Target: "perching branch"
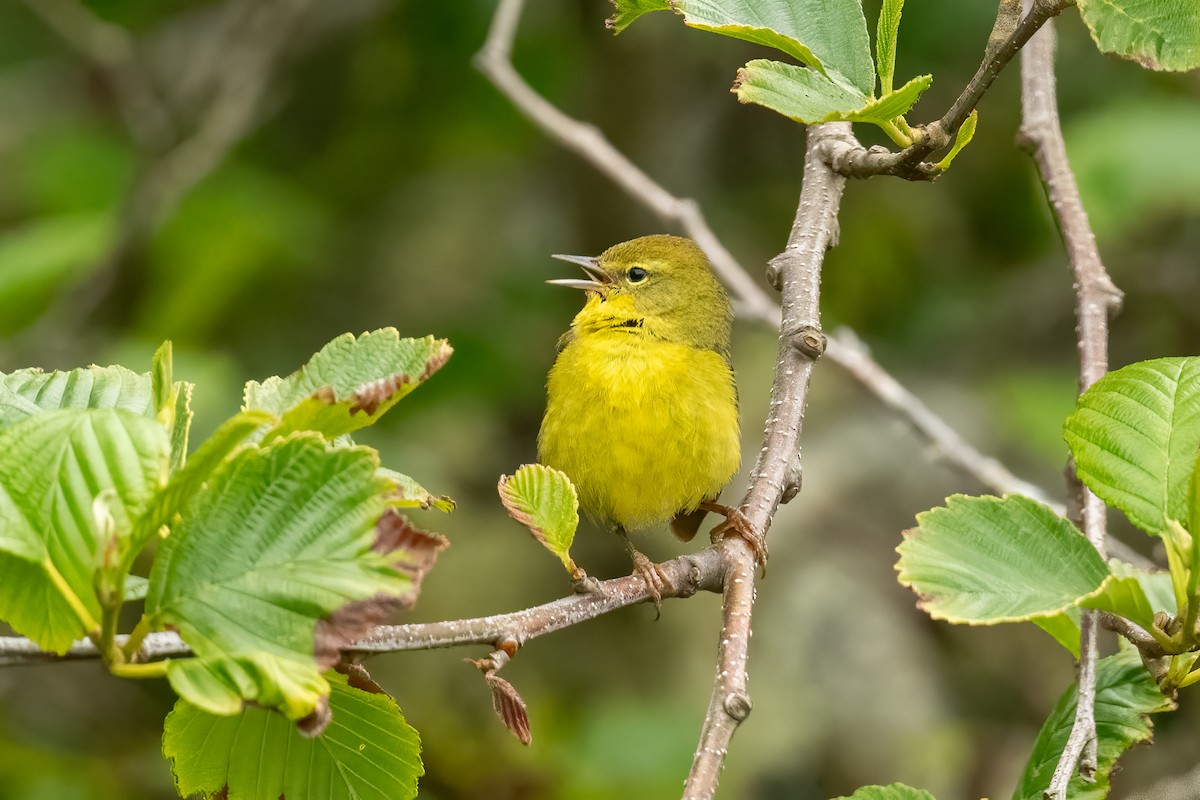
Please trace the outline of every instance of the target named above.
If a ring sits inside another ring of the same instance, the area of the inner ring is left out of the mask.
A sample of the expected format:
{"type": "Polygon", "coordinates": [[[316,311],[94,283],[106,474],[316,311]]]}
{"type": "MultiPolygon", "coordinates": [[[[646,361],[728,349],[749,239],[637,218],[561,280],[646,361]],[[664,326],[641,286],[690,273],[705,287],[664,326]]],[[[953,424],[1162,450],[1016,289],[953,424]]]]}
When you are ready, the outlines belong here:
{"type": "MultiPolygon", "coordinates": [[[[520,646],[535,638],[650,599],[650,593],[641,577],[632,575],[599,582],[589,594],[575,594],[521,611],[471,619],[375,627],[367,638],[343,648],[343,653],[352,656],[474,645],[496,646],[500,641],[513,640],[520,646]]],[[[734,543],[723,542],[698,552],[662,562],[659,566],[669,582],[662,591],[662,598],[687,597],[699,591],[719,591],[724,574],[725,552],[734,543]]],[[[86,639],[75,643],[63,657],[45,652],[23,637],[0,637],[0,667],[32,663],[98,659],[100,654],[94,643],[86,639]]],[[[174,631],[147,634],[138,652],[137,662],[145,662],[191,656],[191,650],[174,631]]],[[[116,636],[116,644],[123,647],[128,636],[116,636]]]]}
{"type": "MultiPolygon", "coordinates": [[[[1022,55],[1022,120],[1017,142],[1030,153],[1037,165],[1056,221],[1061,233],[1073,275],[1076,298],[1077,343],[1080,365],[1079,389],[1081,393],[1107,372],[1108,352],[1108,315],[1118,309],[1122,295],[1110,279],[1100,259],[1093,234],[1066,153],[1058,115],[1054,71],[1054,29],[1049,23],[1032,39],[1022,55]]],[[[1086,780],[1092,780],[1096,768],[1095,691],[1097,612],[1084,611],[1081,622],[1081,653],[1077,710],[1072,731],[1045,795],[1050,800],[1065,800],[1068,784],[1076,771],[1086,780]]],[[[1103,557],[1105,553],[1105,508],[1102,502],[1075,478],[1072,465],[1068,482],[1077,488],[1081,529],[1103,557]]]]}

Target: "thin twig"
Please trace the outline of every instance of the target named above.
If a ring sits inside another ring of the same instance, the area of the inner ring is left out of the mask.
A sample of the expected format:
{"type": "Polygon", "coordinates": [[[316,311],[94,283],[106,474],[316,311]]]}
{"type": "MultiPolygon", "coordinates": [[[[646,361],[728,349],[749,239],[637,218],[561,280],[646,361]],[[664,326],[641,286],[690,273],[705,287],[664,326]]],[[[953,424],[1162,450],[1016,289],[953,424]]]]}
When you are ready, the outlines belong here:
{"type": "MultiPolygon", "coordinates": [[[[1034,158],[1063,239],[1074,279],[1081,394],[1108,370],[1108,315],[1119,307],[1121,295],[1103,267],[1066,153],[1058,116],[1054,70],[1054,29],[1048,23],[1029,43],[1022,55],[1022,121],[1017,140],[1034,158]]],[[[1084,611],[1081,623],[1081,651],[1077,710],[1071,734],[1046,792],[1046,798],[1065,800],[1067,788],[1077,769],[1083,779],[1092,780],[1098,763],[1095,721],[1095,686],[1097,621],[1095,612],[1084,611]]],[[[1082,530],[1103,557],[1106,553],[1105,508],[1101,501],[1071,475],[1068,482],[1077,487],[1082,530]]]]}
{"type": "MultiPolygon", "coordinates": [[[[1074,0],[1033,0],[1031,8],[1001,42],[990,36],[983,60],[973,77],[944,115],[937,121],[915,129],[920,138],[912,145],[898,152],[890,152],[883,148],[866,149],[861,147],[848,150],[833,163],[836,170],[849,177],[864,178],[879,175],[890,175],[911,180],[932,180],[941,174],[935,164],[923,161],[927,156],[951,144],[960,128],[1005,67],[1039,28],[1066,8],[1074,4],[1074,0]]],[[[1011,0],[1001,0],[994,36],[1007,28],[1006,21],[1011,15],[1011,0]]]]}
{"type": "MultiPolygon", "coordinates": [[[[829,141],[851,135],[849,123],[829,123],[808,128],[803,183],[796,216],[785,250],[771,261],[782,287],[783,313],[776,366],[762,448],[756,462],[742,509],[756,531],[765,535],[780,504],[799,492],[801,477],[799,444],[812,369],[826,346],[820,325],[819,302],[821,270],[826,251],[837,243],[837,216],[846,179],[829,169],[829,141]]],[[[747,687],[747,666],[751,612],[754,595],[754,557],[748,545],[733,549],[725,584],[723,618],[713,692],[684,792],[685,800],[711,799],[734,731],[750,712],[751,702],[747,687]]]]}

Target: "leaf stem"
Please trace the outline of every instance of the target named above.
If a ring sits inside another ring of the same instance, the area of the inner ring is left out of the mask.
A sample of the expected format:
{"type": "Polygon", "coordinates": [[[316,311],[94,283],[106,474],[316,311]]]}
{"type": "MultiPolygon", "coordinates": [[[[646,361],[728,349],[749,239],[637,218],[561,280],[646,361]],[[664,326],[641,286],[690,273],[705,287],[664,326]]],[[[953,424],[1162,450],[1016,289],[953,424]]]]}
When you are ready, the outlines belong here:
{"type": "Polygon", "coordinates": [[[880,124],[881,129],[898,145],[905,148],[913,144],[912,131],[901,116],[880,124]],[[907,132],[899,126],[901,123],[907,128],[907,132]]]}
{"type": "Polygon", "coordinates": [[[115,663],[110,666],[110,672],[119,677],[133,679],[148,679],[165,677],[170,660],[166,660],[144,663],[115,663]]]}
{"type": "Polygon", "coordinates": [[[48,556],[42,563],[44,569],[86,630],[89,637],[99,637],[101,632],[101,626],[92,615],[90,611],[57,569],[48,556]]]}
{"type": "Polygon", "coordinates": [[[144,613],[127,639],[122,650],[125,661],[131,663],[136,662],[136,657],[142,643],[152,628],[151,618],[144,613]]]}

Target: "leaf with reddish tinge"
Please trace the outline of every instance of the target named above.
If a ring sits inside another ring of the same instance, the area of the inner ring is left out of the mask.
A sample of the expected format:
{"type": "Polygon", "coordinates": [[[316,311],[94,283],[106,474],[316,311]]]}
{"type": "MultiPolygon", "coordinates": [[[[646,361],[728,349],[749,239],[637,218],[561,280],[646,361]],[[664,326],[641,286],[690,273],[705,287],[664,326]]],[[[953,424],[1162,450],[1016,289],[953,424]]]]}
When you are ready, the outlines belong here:
{"type": "Polygon", "coordinates": [[[428,337],[419,339],[401,338],[395,328],[385,328],[356,337],[350,334],[339,336],[320,350],[300,370],[285,378],[272,377],[261,383],[250,381],[245,387],[244,410],[264,409],[281,417],[281,422],[266,435],[267,440],[303,430],[316,431],[331,439],[370,425],[446,363],[453,350],[445,340],[428,337]]]}
{"type": "Polygon", "coordinates": [[[516,690],[510,683],[492,672],[487,672],[484,677],[492,692],[493,708],[498,717],[515,737],[525,745],[529,745],[532,739],[530,726],[525,703],[516,690]]]}
{"type": "Polygon", "coordinates": [[[502,503],[510,515],[517,521],[526,526],[540,543],[558,557],[574,579],[582,574],[568,553],[578,524],[578,500],[575,488],[569,478],[561,471],[539,464],[521,466],[512,476],[505,475],[500,478],[498,489],[502,503]]]}
{"type": "MultiPolygon", "coordinates": [[[[314,434],[296,434],[271,445],[241,449],[190,499],[154,561],[145,611],[154,628],[174,627],[200,658],[255,663],[254,671],[224,667],[208,670],[215,681],[223,681],[236,696],[286,710],[296,720],[316,709],[321,691],[289,691],[288,686],[306,686],[320,674],[318,668],[336,661],[338,644],[361,636],[365,628],[395,609],[415,602],[415,580],[427,571],[438,546],[413,533],[398,534],[394,511],[386,507],[391,484],[378,475],[377,453],[363,447],[335,447],[314,434]],[[307,671],[305,679],[290,676],[298,665],[307,671]],[[275,679],[286,672],[283,686],[275,679]]],[[[201,706],[206,701],[180,692],[201,706]]]]}

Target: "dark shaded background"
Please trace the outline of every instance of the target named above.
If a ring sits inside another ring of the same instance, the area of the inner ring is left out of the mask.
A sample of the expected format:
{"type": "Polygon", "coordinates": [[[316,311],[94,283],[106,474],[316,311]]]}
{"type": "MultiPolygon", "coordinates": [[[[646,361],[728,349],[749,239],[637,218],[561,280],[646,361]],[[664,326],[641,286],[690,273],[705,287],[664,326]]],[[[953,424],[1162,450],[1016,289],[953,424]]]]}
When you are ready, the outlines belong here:
{"type": "MultiPolygon", "coordinates": [[[[545,371],[580,298],[541,283],[564,273],[549,252],[589,253],[663,226],[589,168],[535,132],[470,66],[493,11],[492,2],[316,2],[298,23],[246,137],[145,236],[111,257],[113,223],[147,159],[121,117],[118,80],[64,41],[22,2],[5,1],[0,16],[0,370],[117,362],[143,369],[162,338],[174,340],[177,376],[197,382],[195,439],[237,409],[244,380],[289,372],[334,335],[392,324],[406,334],[447,336],[457,352],[447,367],[362,439],[382,449],[386,463],[459,500],[452,517],[426,511],[419,521],[452,539],[411,620],[481,615],[539,604],[569,591],[559,566],[505,516],[493,492],[498,475],[534,458],[545,371]]],[[[948,468],[835,364],[817,368],[804,439],[805,491],[775,520],[770,573],[759,589],[751,670],[755,712],[736,737],[721,784],[723,798],[830,798],[864,784],[902,780],[948,799],[1009,795],[1041,721],[1073,676],[1070,657],[1033,626],[971,629],[930,622],[893,578],[894,548],[916,513],[979,485],[948,468]]],[[[1076,390],[1071,287],[1058,239],[1027,157],[1013,147],[1018,102],[1015,64],[982,103],[978,137],[935,186],[881,179],[850,185],[825,285],[826,325],[852,325],[883,362],[975,443],[1061,498],[1065,449],[1059,429],[1076,390]]],[[[494,718],[483,682],[461,659],[484,649],[392,655],[368,664],[424,737],[423,799],[677,797],[709,698],[720,598],[667,603],[657,623],[651,608],[633,608],[532,643],[504,672],[528,701],[535,743],[523,749],[494,718]]],[[[568,112],[591,120],[674,193],[699,198],[725,244],[756,273],[784,244],[799,192],[802,129],[764,109],[739,106],[727,91],[737,67],[764,50],[687,29],[668,14],[652,15],[617,39],[604,30],[607,3],[531,0],[517,44],[516,63],[533,85],[568,112]]],[[[1069,145],[1107,264],[1127,299],[1113,330],[1113,364],[1197,351],[1200,224],[1200,83],[1195,75],[1159,75],[1097,53],[1073,10],[1061,22],[1061,101],[1069,145]]],[[[173,697],[165,684],[112,680],[91,664],[0,670],[0,798],[172,798],[157,738],[173,697]]],[[[253,4],[91,0],[91,11],[130,32],[139,46],[139,66],[170,97],[188,70],[229,70],[209,31],[253,4]]],[[[940,1],[906,7],[897,79],[932,71],[936,83],[909,117],[914,123],[938,117],[975,68],[990,26],[994,3],[940,1]]],[[[1186,710],[1159,720],[1159,744],[1129,756],[1114,798],[1195,763],[1197,714],[1186,710]]],[[[773,332],[741,323],[733,349],[742,397],[745,454],[757,452],[774,352],[773,332]]],[[[622,547],[588,528],[575,545],[580,565],[605,578],[628,570],[622,547]]],[[[656,558],[685,550],[658,533],[640,542],[656,558]]],[[[185,134],[204,116],[181,99],[175,109],[185,134]]],[[[1147,538],[1114,517],[1114,529],[1147,553],[1147,538]]]]}

